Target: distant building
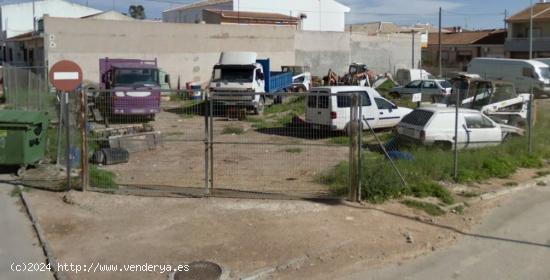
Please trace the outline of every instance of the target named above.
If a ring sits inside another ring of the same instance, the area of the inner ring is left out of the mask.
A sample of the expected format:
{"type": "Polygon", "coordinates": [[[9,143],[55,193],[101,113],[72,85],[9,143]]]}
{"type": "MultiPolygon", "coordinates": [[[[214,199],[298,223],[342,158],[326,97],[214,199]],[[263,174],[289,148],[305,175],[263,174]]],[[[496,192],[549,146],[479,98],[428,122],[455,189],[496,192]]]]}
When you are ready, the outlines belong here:
{"type": "MultiPolygon", "coordinates": [[[[442,52],[442,63],[444,68],[459,71],[465,70],[470,61],[474,58],[479,57],[492,57],[501,58],[505,57],[504,44],[506,37],[506,30],[501,29],[495,30],[488,30],[447,33],[442,34],[441,40],[442,52]]],[[[422,54],[423,64],[426,68],[434,67],[438,67],[439,41],[439,33],[430,33],[428,39],[428,47],[424,49],[422,54]]]]}
{"type": "Polygon", "coordinates": [[[348,31],[360,33],[364,33],[369,35],[373,35],[390,34],[399,33],[402,31],[401,26],[391,22],[383,22],[379,21],[377,22],[370,22],[362,24],[352,24],[346,26],[346,31],[348,31]]]}
{"type": "MultiPolygon", "coordinates": [[[[529,47],[530,21],[531,7],[529,7],[513,15],[506,20],[508,24],[508,34],[505,45],[505,49],[508,57],[515,58],[529,58],[529,47]]],[[[533,9],[533,58],[550,57],[550,3],[543,2],[534,4],[533,9]]]]}
{"type": "Polygon", "coordinates": [[[62,0],[39,0],[32,2],[29,1],[21,3],[0,5],[0,40],[2,40],[22,34],[35,30],[38,19],[43,17],[44,14],[55,17],[80,18],[86,16],[100,13],[102,11],[66,1],[62,0]]]}
{"type": "Polygon", "coordinates": [[[133,18],[124,14],[112,10],[110,11],[102,12],[82,17],[83,19],[87,19],[108,20],[123,20],[121,21],[130,20],[137,20],[133,18]]]}
{"type": "Polygon", "coordinates": [[[190,23],[196,23],[205,22],[203,15],[203,10],[227,10],[237,12],[271,13],[280,14],[301,19],[301,26],[302,30],[313,31],[345,31],[345,14],[350,12],[350,8],[334,0],[279,0],[275,3],[271,0],[241,0],[237,1],[229,0],[209,0],[174,8],[163,12],[163,22],[190,23]]]}
{"type": "Polygon", "coordinates": [[[279,25],[284,25],[299,26],[300,22],[300,18],[295,17],[291,17],[287,15],[272,13],[241,12],[237,12],[228,10],[203,10],[203,19],[205,23],[210,24],[256,24],[279,25]]]}

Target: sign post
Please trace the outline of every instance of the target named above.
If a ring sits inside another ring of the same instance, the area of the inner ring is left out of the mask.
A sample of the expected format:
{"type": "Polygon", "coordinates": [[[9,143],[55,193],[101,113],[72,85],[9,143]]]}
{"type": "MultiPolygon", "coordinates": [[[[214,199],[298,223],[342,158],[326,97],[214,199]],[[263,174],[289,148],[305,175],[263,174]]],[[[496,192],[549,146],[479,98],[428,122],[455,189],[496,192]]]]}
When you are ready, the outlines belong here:
{"type": "MultiPolygon", "coordinates": [[[[65,153],[67,181],[67,190],[72,190],[71,181],[70,136],[70,132],[69,127],[70,123],[69,108],[69,92],[73,92],[82,84],[82,70],[76,63],[66,60],[58,62],[51,67],[49,74],[49,79],[52,85],[62,94],[61,97],[63,117],[63,121],[66,131],[65,138],[66,136],[66,153],[65,153]]],[[[83,157],[87,155],[80,155],[83,157]]]]}

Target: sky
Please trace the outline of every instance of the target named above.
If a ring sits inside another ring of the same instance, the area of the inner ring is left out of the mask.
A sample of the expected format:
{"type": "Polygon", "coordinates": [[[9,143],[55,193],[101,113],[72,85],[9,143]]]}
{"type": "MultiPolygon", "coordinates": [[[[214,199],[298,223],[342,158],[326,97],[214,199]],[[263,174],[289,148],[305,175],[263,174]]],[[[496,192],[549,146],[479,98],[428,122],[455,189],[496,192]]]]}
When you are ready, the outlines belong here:
{"type": "MultiPolygon", "coordinates": [[[[438,26],[438,8],[443,7],[443,21],[442,26],[446,27],[453,26],[460,26],[471,29],[500,28],[504,26],[504,14],[506,9],[509,15],[519,11],[529,6],[529,0],[400,0],[338,0],[352,9],[347,18],[347,23],[359,23],[373,21],[388,21],[403,25],[409,25],[417,23],[429,23],[438,26]]],[[[180,5],[200,1],[198,0],[71,0],[75,2],[103,10],[110,10],[114,8],[120,12],[127,12],[128,7],[133,4],[139,4],[144,5],[147,17],[153,19],[162,17],[162,11],[180,5]]],[[[21,0],[0,0],[0,3],[24,2],[21,0]]]]}

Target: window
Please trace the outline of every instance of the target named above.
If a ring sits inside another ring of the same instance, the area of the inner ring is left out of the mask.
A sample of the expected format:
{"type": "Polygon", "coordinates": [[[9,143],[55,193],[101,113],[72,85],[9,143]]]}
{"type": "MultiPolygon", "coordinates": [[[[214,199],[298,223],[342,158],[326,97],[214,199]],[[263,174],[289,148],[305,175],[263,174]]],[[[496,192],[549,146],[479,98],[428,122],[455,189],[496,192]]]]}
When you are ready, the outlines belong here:
{"type": "Polygon", "coordinates": [[[491,99],[491,103],[495,103],[511,99],[518,97],[517,96],[514,90],[514,88],[512,84],[497,84],[496,83],[495,88],[493,95],[491,99]]]}
{"type": "Polygon", "coordinates": [[[341,92],[338,94],[350,94],[348,95],[341,95],[337,96],[337,107],[340,108],[350,108],[352,103],[351,96],[351,95],[359,93],[361,96],[362,105],[363,107],[367,107],[372,105],[370,99],[370,98],[367,92],[341,92]]]}
{"type": "Polygon", "coordinates": [[[159,77],[158,70],[154,69],[115,69],[115,85],[133,85],[140,84],[138,85],[150,84],[159,85],[159,77]]]}
{"type": "Polygon", "coordinates": [[[318,96],[318,107],[322,109],[326,109],[329,108],[329,96],[318,96]]]}
{"type": "Polygon", "coordinates": [[[406,88],[419,88],[422,82],[421,80],[415,80],[417,81],[413,81],[406,86],[406,88]]]}
{"type": "Polygon", "coordinates": [[[437,88],[437,87],[434,81],[424,81],[422,87],[425,88],[429,89],[433,89],[437,88]]]}
{"type": "Polygon", "coordinates": [[[548,67],[543,67],[538,69],[540,69],[540,76],[545,79],[550,79],[550,68],[548,67]]]}
{"type": "Polygon", "coordinates": [[[495,128],[492,122],[486,117],[481,115],[466,115],[465,118],[467,128],[472,129],[495,128]]]}
{"type": "Polygon", "coordinates": [[[316,108],[317,106],[317,96],[315,95],[311,95],[309,96],[308,97],[308,103],[307,103],[309,108],[316,108]]]}
{"type": "Polygon", "coordinates": [[[396,109],[396,106],[388,101],[382,98],[375,97],[377,98],[374,98],[377,105],[379,109],[388,109],[386,110],[396,109]]]}
{"type": "Polygon", "coordinates": [[[404,117],[402,121],[404,123],[417,126],[424,127],[434,114],[433,112],[421,110],[415,110],[409,114],[404,117]]]}
{"type": "Polygon", "coordinates": [[[534,77],[534,73],[532,68],[523,68],[522,71],[524,77],[534,77]]]}

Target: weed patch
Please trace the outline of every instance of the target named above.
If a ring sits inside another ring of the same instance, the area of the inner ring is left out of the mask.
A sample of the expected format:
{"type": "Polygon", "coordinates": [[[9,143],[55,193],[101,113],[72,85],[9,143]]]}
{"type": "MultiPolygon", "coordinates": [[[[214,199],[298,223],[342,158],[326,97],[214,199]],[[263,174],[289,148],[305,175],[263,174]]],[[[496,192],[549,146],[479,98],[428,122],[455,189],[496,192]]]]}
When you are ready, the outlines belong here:
{"type": "Polygon", "coordinates": [[[428,214],[434,216],[440,216],[446,213],[444,211],[436,205],[431,203],[417,201],[415,200],[407,200],[409,199],[402,201],[401,203],[411,208],[422,210],[428,214]]]}
{"type": "Polygon", "coordinates": [[[228,126],[223,129],[222,134],[226,134],[237,135],[243,134],[244,132],[243,128],[234,126],[228,126]]]}
{"type": "Polygon", "coordinates": [[[303,149],[301,148],[288,148],[284,150],[288,153],[298,154],[296,153],[302,153],[303,151],[303,149]]]}
{"type": "Polygon", "coordinates": [[[118,189],[118,185],[115,181],[116,176],[113,172],[101,169],[94,165],[90,165],[90,185],[95,188],[102,189],[118,189]]]}

